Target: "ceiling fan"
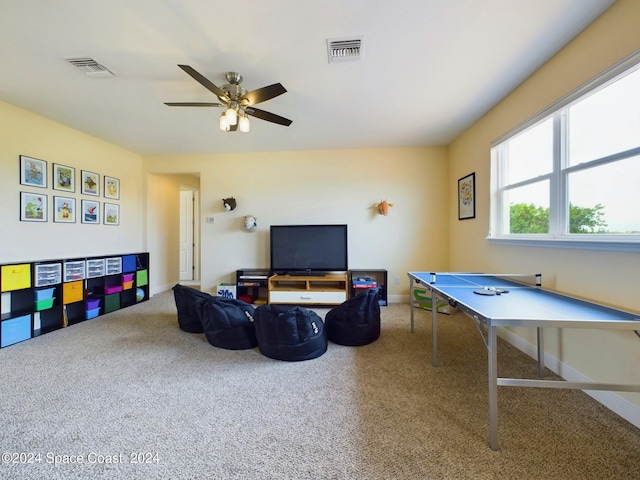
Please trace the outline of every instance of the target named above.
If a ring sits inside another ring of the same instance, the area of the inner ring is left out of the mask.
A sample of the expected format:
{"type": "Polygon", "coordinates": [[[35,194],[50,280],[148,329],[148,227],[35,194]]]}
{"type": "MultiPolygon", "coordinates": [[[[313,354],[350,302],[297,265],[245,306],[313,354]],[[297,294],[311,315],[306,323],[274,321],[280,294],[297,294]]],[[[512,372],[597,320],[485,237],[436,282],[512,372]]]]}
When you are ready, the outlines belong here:
{"type": "Polygon", "coordinates": [[[216,95],[220,103],[186,102],[164,102],[169,106],[192,107],[221,107],[226,109],[220,119],[220,129],[224,131],[235,131],[248,132],[250,128],[248,116],[252,116],[270,122],[285,126],[289,126],[293,121],[269,112],[255,108],[252,106],[288,92],[280,83],[267,86],[248,92],[241,86],[242,76],[235,72],[227,72],[225,76],[229,83],[218,87],[190,66],[186,65],[177,65],[184,71],[207,89],[216,95]]]}

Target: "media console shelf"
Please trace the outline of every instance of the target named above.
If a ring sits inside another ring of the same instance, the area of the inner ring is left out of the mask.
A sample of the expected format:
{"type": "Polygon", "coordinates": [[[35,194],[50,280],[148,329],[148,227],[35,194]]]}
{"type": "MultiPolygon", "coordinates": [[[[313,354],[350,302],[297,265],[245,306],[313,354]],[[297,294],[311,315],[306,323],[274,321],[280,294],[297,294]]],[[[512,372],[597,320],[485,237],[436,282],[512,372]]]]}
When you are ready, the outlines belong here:
{"type": "Polygon", "coordinates": [[[269,304],[301,304],[324,305],[339,305],[348,299],[349,291],[348,273],[340,274],[327,274],[323,276],[273,275],[268,280],[269,304]]]}

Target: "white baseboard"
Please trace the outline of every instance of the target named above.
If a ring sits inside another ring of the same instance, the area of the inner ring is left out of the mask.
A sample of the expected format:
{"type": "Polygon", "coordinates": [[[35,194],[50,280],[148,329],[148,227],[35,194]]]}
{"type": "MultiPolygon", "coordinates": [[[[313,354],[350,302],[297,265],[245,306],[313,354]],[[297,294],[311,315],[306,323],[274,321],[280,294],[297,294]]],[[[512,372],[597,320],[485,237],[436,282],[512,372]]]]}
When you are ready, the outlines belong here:
{"type": "MultiPolygon", "coordinates": [[[[640,407],[624,398],[615,392],[601,391],[585,391],[586,394],[590,396],[603,405],[640,429],[640,407]]],[[[568,381],[585,382],[592,382],[593,380],[548,353],[545,353],[544,360],[545,366],[561,377],[568,381]]],[[[537,346],[526,341],[512,332],[504,328],[498,328],[498,335],[506,341],[537,361],[537,346]]]]}
{"type": "Polygon", "coordinates": [[[172,284],[167,284],[158,286],[154,286],[153,290],[151,291],[150,292],[150,297],[154,296],[153,295],[161,293],[168,290],[171,290],[175,284],[176,283],[170,283],[172,284]]]}

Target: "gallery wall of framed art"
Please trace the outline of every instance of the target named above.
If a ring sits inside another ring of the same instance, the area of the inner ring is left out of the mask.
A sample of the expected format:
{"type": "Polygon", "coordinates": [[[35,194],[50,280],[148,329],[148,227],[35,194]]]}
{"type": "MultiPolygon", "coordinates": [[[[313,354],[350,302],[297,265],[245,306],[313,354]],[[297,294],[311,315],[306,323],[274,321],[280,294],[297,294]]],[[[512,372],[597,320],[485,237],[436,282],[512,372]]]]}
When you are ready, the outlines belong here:
{"type": "Polygon", "coordinates": [[[65,223],[100,224],[114,226],[120,225],[120,205],[113,200],[120,200],[120,180],[115,177],[82,169],[78,171],[73,167],[57,163],[51,163],[51,168],[46,160],[19,154],[20,184],[26,189],[20,192],[19,201],[19,211],[20,221],[47,223],[50,217],[54,223],[65,223]],[[68,195],[79,192],[80,197],[68,195]],[[106,199],[101,202],[100,197],[106,199]]]}

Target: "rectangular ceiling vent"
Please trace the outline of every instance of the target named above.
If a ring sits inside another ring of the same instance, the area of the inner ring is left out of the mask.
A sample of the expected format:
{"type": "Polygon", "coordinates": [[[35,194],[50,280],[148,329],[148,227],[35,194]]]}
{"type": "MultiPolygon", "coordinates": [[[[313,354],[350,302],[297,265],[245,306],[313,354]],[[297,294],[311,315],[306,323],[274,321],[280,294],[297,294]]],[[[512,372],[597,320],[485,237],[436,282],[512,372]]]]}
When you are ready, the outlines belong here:
{"type": "Polygon", "coordinates": [[[328,39],[327,42],[329,63],[347,61],[353,61],[362,59],[363,47],[362,43],[363,41],[363,37],[351,37],[353,38],[333,39],[328,39]]]}
{"type": "Polygon", "coordinates": [[[91,58],[85,57],[80,58],[67,58],[66,61],[80,70],[90,77],[98,78],[112,77],[116,75],[106,67],[95,60],[91,58]]]}

